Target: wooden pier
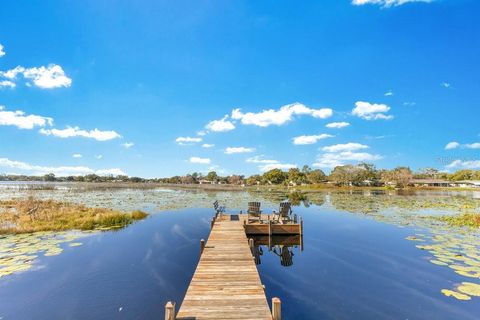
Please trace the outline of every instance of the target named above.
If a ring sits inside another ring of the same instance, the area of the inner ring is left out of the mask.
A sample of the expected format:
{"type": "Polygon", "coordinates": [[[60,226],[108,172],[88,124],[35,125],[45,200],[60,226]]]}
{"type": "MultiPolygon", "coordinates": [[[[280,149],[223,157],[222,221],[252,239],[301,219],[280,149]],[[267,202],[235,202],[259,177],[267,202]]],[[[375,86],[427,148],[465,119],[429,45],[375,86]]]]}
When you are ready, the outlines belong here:
{"type": "Polygon", "coordinates": [[[243,215],[218,214],[212,221],[212,227],[208,242],[201,240],[200,249],[201,253],[200,260],[178,313],[175,315],[175,303],[167,302],[165,320],[236,319],[281,320],[281,303],[279,298],[272,298],[272,312],[270,310],[262,283],[252,254],[253,240],[247,238],[248,230],[255,234],[264,234],[270,237],[273,234],[292,234],[301,235],[303,224],[289,224],[287,228],[276,228],[280,225],[260,223],[249,224],[243,215]]]}

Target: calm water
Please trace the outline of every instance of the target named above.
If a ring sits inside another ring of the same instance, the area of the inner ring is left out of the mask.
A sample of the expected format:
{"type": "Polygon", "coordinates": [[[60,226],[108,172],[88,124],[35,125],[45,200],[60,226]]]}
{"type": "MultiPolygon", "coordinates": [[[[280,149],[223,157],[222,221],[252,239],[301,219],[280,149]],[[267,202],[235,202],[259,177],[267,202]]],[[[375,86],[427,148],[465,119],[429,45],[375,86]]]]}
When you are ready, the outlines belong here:
{"type": "MultiPolygon", "coordinates": [[[[414,247],[417,243],[404,239],[420,232],[429,233],[429,227],[404,214],[392,214],[392,209],[413,201],[409,197],[392,204],[381,197],[345,195],[338,197],[319,194],[308,208],[302,205],[294,210],[304,218],[305,231],[303,252],[299,246],[292,247],[293,254],[291,266],[283,266],[279,255],[263,246],[258,267],[269,302],[274,295],[281,298],[284,319],[480,319],[480,297],[474,297],[469,302],[442,295],[441,289],[452,289],[457,284],[465,281],[480,283],[479,279],[465,278],[449,268],[430,263],[431,253],[414,247]],[[375,207],[375,212],[365,215],[366,207],[375,207]],[[345,199],[354,200],[345,205],[345,199]]],[[[214,211],[205,208],[157,211],[150,201],[145,201],[153,214],[147,219],[120,231],[93,234],[79,240],[84,245],[77,247],[63,246],[65,252],[48,258],[40,254],[31,270],[0,278],[0,319],[163,319],[163,308],[167,300],[175,300],[179,305],[185,293],[199,258],[199,239],[208,237],[210,219],[214,211]]],[[[468,233],[469,239],[479,240],[479,232],[468,233]]],[[[450,196],[442,196],[443,201],[454,202],[459,200],[450,196]]],[[[428,210],[439,213],[451,210],[436,207],[428,210]]],[[[220,194],[206,195],[208,201],[220,194]]],[[[138,202],[145,203],[144,195],[138,202]]],[[[241,195],[242,202],[248,196],[241,195]]],[[[274,250],[279,253],[280,245],[274,250]]]]}

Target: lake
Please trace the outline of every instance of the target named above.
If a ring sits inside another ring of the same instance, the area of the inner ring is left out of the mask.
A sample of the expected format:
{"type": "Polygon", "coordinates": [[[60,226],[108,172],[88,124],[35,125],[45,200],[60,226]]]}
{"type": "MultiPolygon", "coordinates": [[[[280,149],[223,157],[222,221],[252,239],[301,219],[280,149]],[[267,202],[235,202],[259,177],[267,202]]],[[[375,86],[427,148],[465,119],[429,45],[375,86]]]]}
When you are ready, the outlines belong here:
{"type": "MultiPolygon", "coordinates": [[[[449,227],[431,218],[439,215],[453,214],[467,210],[478,212],[480,205],[478,194],[471,192],[414,192],[408,193],[359,191],[355,192],[324,191],[307,194],[307,200],[296,203],[293,211],[304,218],[303,249],[295,243],[289,248],[293,254],[291,263],[284,263],[278,253],[283,248],[280,244],[271,250],[265,245],[260,246],[261,254],[257,258],[259,272],[269,301],[275,296],[281,298],[283,319],[477,319],[480,312],[480,298],[474,293],[462,294],[470,299],[464,300],[444,294],[464,283],[480,284],[480,231],[449,227]]],[[[33,190],[4,184],[0,192],[0,199],[33,195],[39,198],[65,199],[69,201],[126,210],[141,209],[152,213],[149,217],[122,230],[87,233],[70,232],[57,234],[45,233],[37,235],[9,236],[0,238],[0,260],[6,264],[14,258],[17,264],[27,266],[17,272],[0,277],[0,319],[163,319],[165,301],[174,300],[180,305],[198,261],[200,239],[207,239],[214,210],[209,208],[215,199],[226,205],[229,212],[236,213],[245,208],[249,200],[261,201],[264,213],[278,208],[278,202],[285,199],[285,190],[211,191],[159,188],[147,189],[85,189],[61,185],[49,190],[33,190]]]]}

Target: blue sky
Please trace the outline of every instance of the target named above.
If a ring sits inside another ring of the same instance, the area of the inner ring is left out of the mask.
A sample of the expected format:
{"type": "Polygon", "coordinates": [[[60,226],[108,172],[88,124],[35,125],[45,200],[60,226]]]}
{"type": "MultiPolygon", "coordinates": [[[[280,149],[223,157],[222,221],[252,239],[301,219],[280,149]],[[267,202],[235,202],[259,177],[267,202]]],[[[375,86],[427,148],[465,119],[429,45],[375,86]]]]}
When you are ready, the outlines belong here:
{"type": "Polygon", "coordinates": [[[239,173],[249,175],[276,167],[285,169],[306,164],[328,171],[335,165],[365,161],[387,168],[405,164],[415,169],[429,167],[452,171],[463,168],[480,168],[480,19],[480,2],[473,0],[445,0],[419,1],[397,0],[251,1],[84,1],[11,1],[3,3],[0,14],[0,173],[44,174],[125,173],[132,176],[159,177],[213,169],[223,174],[239,173]]]}

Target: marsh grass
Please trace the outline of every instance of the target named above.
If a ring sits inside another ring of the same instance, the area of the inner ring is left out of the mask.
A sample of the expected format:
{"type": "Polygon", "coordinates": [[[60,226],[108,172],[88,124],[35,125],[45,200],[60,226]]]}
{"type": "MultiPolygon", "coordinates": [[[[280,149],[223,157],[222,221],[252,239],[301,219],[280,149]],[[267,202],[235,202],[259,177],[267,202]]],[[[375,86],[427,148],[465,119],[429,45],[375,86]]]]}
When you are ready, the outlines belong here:
{"type": "Polygon", "coordinates": [[[42,231],[60,231],[77,229],[82,230],[107,229],[115,229],[124,227],[134,222],[145,218],[147,214],[141,211],[135,211],[127,213],[105,208],[89,208],[83,205],[51,200],[40,200],[30,197],[29,198],[3,201],[0,201],[0,234],[23,233],[28,233],[42,231]]]}
{"type": "Polygon", "coordinates": [[[463,227],[480,228],[480,214],[478,213],[464,213],[464,214],[449,216],[445,216],[439,217],[439,219],[453,226],[463,227]]]}

